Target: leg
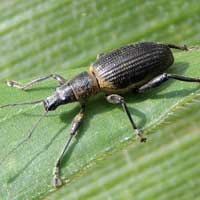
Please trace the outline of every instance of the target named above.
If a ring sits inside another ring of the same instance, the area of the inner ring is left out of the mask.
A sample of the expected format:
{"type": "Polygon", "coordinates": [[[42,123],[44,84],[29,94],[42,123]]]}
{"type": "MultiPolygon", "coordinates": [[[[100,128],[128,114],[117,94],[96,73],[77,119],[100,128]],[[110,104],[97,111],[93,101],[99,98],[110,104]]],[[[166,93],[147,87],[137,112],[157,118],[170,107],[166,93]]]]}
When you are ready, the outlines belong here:
{"type": "Polygon", "coordinates": [[[137,127],[134,122],[129,111],[125,101],[124,102],[124,98],[119,95],[115,94],[113,94],[106,97],[106,98],[109,103],[118,104],[120,104],[123,108],[126,113],[133,128],[136,132],[136,134],[140,139],[141,142],[145,142],[146,140],[145,136],[144,138],[141,132],[137,127]]]}
{"type": "Polygon", "coordinates": [[[66,152],[69,145],[72,139],[80,126],[81,123],[83,119],[85,108],[85,107],[83,104],[82,107],[80,111],[75,117],[72,122],[71,127],[70,136],[66,143],[65,144],[55,164],[55,166],[53,170],[53,185],[56,187],[58,187],[62,185],[62,183],[60,177],[60,165],[63,158],[65,152],[66,152]]]}
{"type": "Polygon", "coordinates": [[[42,77],[35,79],[24,85],[21,84],[21,83],[14,81],[10,80],[12,81],[7,81],[7,85],[11,87],[15,87],[23,90],[30,89],[28,88],[32,87],[32,85],[38,82],[40,82],[50,78],[52,78],[58,81],[60,85],[64,84],[66,82],[66,78],[65,80],[62,76],[55,74],[50,74],[50,75],[42,77]]]}
{"type": "Polygon", "coordinates": [[[166,45],[170,48],[178,49],[179,50],[187,51],[190,49],[185,45],[182,46],[178,45],[172,44],[168,44],[166,45]]]}
{"type": "Polygon", "coordinates": [[[143,93],[145,91],[150,89],[154,87],[157,87],[164,82],[170,79],[172,79],[188,82],[199,82],[200,84],[200,78],[195,78],[187,77],[179,75],[173,74],[164,73],[154,78],[150,81],[144,85],[142,86],[137,90],[139,93],[143,93]]]}
{"type": "Polygon", "coordinates": [[[190,46],[188,47],[187,45],[179,46],[181,45],[169,44],[165,44],[170,48],[176,49],[180,50],[185,51],[200,50],[200,46],[196,45],[198,46],[190,46]]]}

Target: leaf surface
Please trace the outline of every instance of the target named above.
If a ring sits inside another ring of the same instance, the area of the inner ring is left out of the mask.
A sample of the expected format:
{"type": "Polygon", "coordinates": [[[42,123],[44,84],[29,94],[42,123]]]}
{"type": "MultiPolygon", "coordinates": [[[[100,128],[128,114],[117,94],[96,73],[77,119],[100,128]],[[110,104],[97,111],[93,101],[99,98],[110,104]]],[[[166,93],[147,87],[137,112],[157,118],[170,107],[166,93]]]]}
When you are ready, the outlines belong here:
{"type": "MultiPolygon", "coordinates": [[[[68,183],[59,190],[53,191],[51,183],[53,165],[63,145],[68,137],[71,120],[79,110],[78,103],[63,106],[48,115],[39,125],[30,141],[19,148],[0,165],[0,199],[7,199],[90,199],[143,199],[181,199],[198,199],[199,171],[198,141],[199,125],[199,85],[194,83],[187,83],[175,81],[171,81],[142,95],[129,93],[125,95],[132,115],[139,126],[148,135],[148,142],[142,145],[136,140],[127,118],[121,108],[107,103],[102,93],[90,100],[87,109],[84,123],[70,147],[62,165],[62,178],[68,183]]],[[[195,0],[188,2],[182,0],[172,1],[133,1],[119,0],[84,1],[56,0],[45,1],[37,0],[33,1],[17,0],[9,1],[1,0],[0,5],[0,79],[0,104],[3,105],[8,103],[42,99],[50,95],[57,85],[54,81],[47,81],[26,92],[7,87],[2,83],[7,79],[22,80],[24,83],[36,77],[53,72],[58,73],[69,79],[83,70],[87,70],[89,65],[94,61],[97,54],[108,51],[126,44],[144,40],[170,43],[194,45],[199,43],[200,30],[199,21],[200,3],[195,0]]],[[[30,129],[44,111],[41,105],[0,109],[0,160],[25,137],[30,129]]],[[[199,68],[200,64],[199,51],[185,52],[175,51],[175,63],[169,72],[195,77],[200,77],[199,68]]]]}

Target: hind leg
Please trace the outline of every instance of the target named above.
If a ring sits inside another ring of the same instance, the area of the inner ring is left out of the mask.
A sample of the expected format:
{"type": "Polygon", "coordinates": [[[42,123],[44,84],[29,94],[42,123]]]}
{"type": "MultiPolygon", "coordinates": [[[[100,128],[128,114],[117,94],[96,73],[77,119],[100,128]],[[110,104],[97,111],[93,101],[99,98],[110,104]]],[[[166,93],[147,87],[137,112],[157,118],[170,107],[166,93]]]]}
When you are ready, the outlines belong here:
{"type": "Polygon", "coordinates": [[[150,81],[148,82],[144,85],[137,89],[138,92],[141,93],[142,93],[152,88],[157,87],[163,83],[171,79],[182,81],[189,82],[196,82],[200,83],[200,78],[196,78],[183,76],[174,74],[164,73],[154,78],[150,81]]]}

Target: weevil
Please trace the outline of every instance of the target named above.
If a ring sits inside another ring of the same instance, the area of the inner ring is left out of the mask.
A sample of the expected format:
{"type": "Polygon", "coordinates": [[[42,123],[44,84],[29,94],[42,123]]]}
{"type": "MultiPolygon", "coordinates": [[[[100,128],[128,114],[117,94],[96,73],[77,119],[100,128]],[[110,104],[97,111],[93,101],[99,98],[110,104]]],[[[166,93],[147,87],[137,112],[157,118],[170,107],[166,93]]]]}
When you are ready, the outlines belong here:
{"type": "MultiPolygon", "coordinates": [[[[138,129],[132,117],[125,100],[121,95],[131,90],[142,93],[152,88],[157,87],[168,80],[171,79],[190,82],[200,82],[200,78],[187,77],[179,75],[166,73],[165,71],[173,64],[174,58],[171,49],[176,49],[186,51],[190,49],[186,46],[180,46],[172,44],[166,44],[151,42],[142,42],[140,43],[127,45],[112,51],[111,52],[98,55],[95,62],[89,66],[88,71],[82,72],[72,79],[71,80],[67,80],[63,77],[57,74],[52,74],[33,80],[25,85],[22,84],[15,81],[8,81],[6,85],[25,90],[31,88],[34,84],[45,80],[51,78],[55,79],[60,84],[52,95],[41,101],[8,104],[0,107],[14,106],[18,105],[43,103],[45,110],[45,115],[50,111],[55,110],[58,106],[76,101],[80,102],[81,109],[72,121],[70,135],[55,163],[53,170],[53,185],[57,187],[62,184],[60,177],[60,166],[64,155],[72,139],[80,126],[84,116],[86,103],[88,98],[100,92],[105,93],[106,99],[109,103],[121,105],[125,112],[135,133],[140,139],[141,143],[146,141],[146,137],[144,137],[140,129],[138,129]]],[[[40,118],[29,133],[28,138],[30,138],[33,131],[42,118],[40,118]]]]}

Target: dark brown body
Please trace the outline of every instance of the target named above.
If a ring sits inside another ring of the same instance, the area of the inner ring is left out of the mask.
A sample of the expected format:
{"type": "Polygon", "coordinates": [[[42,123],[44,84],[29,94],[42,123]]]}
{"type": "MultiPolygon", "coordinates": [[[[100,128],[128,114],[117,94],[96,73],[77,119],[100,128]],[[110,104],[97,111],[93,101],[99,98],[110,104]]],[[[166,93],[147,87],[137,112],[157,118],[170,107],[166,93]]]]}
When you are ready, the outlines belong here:
{"type": "MultiPolygon", "coordinates": [[[[135,89],[139,88],[151,80],[158,75],[162,74],[168,67],[172,65],[174,60],[173,55],[170,49],[171,45],[161,44],[150,42],[145,42],[132,45],[128,45],[112,51],[108,53],[98,56],[96,60],[90,67],[88,72],[83,72],[74,77],[72,80],[66,82],[56,89],[55,93],[44,100],[44,105],[46,110],[54,110],[60,105],[76,101],[83,103],[91,96],[94,95],[100,91],[104,92],[107,94],[118,94],[126,92],[135,89]]],[[[177,48],[173,44],[172,48],[177,48]]]]}
{"type": "Polygon", "coordinates": [[[97,80],[101,91],[112,93],[122,93],[127,91],[131,89],[139,87],[147,82],[159,74],[165,71],[168,67],[172,65],[174,60],[172,53],[170,49],[167,45],[150,42],[146,42],[133,45],[128,45],[124,47],[112,51],[112,52],[102,55],[97,58],[96,62],[91,65],[90,70],[93,73],[97,80]]]}
{"type": "MultiPolygon", "coordinates": [[[[60,85],[53,94],[42,100],[31,102],[8,104],[0,107],[1,108],[12,106],[20,105],[35,104],[43,102],[46,111],[44,114],[36,123],[32,128],[27,138],[28,140],[31,136],[33,131],[44,116],[50,111],[55,110],[58,106],[77,101],[81,103],[81,108],[79,112],[72,121],[70,132],[70,135],[63,148],[58,158],[55,163],[53,171],[53,183],[55,187],[62,185],[62,182],[60,178],[60,165],[66,151],[72,139],[80,126],[84,116],[87,98],[101,91],[107,94],[105,99],[110,103],[122,106],[122,107],[126,114],[135,133],[140,139],[141,143],[146,141],[146,137],[143,136],[142,131],[137,126],[132,117],[125,100],[119,93],[123,93],[136,88],[137,93],[142,93],[152,88],[157,87],[163,83],[171,79],[175,80],[200,83],[200,78],[196,78],[167,73],[164,71],[173,64],[174,60],[171,50],[171,48],[186,51],[190,50],[185,46],[179,46],[172,44],[161,44],[150,42],[144,42],[133,45],[128,45],[97,57],[96,62],[92,64],[87,72],[86,71],[79,74],[69,81],[57,74],[53,74],[35,79],[24,85],[15,81],[8,81],[6,85],[25,90],[29,88],[34,84],[50,78],[57,80],[60,85]]],[[[20,142],[18,147],[24,143],[20,142]]]]}

